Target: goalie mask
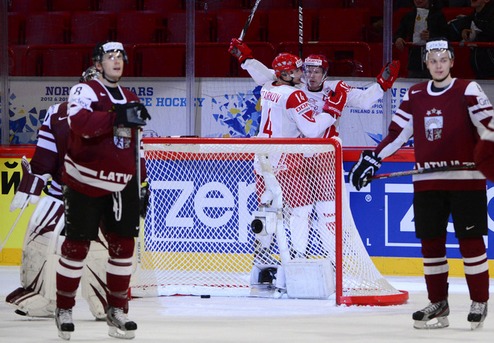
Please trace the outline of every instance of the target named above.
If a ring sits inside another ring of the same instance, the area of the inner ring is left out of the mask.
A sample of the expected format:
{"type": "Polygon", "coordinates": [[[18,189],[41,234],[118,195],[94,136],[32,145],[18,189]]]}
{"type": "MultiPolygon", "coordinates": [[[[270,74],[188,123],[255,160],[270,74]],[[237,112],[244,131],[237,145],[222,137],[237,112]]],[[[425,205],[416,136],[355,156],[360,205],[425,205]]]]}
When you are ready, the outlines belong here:
{"type": "Polygon", "coordinates": [[[98,70],[97,70],[95,66],[92,66],[88,68],[82,73],[81,79],[80,77],[79,82],[87,82],[91,80],[96,79],[99,75],[100,74],[98,70]]]}
{"type": "Polygon", "coordinates": [[[93,53],[93,61],[96,62],[102,62],[103,58],[104,55],[112,52],[119,53],[122,55],[123,61],[127,63],[128,59],[127,54],[124,48],[122,43],[118,42],[106,42],[104,43],[100,43],[94,48],[93,53]]]}
{"type": "Polygon", "coordinates": [[[427,60],[430,53],[437,53],[448,52],[448,54],[450,59],[454,59],[454,52],[452,47],[448,41],[444,38],[436,38],[438,39],[433,39],[428,41],[426,44],[423,54],[423,62],[425,63],[427,60]]]}
{"type": "Polygon", "coordinates": [[[292,54],[288,53],[281,53],[277,56],[276,56],[272,63],[272,67],[275,71],[276,77],[280,77],[282,72],[286,71],[287,72],[297,69],[301,68],[303,64],[302,60],[298,57],[292,54]]]}

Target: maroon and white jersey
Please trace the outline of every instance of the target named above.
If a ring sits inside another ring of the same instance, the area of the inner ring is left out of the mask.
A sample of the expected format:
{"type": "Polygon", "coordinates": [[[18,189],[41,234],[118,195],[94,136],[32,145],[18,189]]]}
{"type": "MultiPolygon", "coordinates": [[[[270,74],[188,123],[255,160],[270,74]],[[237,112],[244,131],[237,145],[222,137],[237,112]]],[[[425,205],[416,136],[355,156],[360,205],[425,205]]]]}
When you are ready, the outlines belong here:
{"type": "MultiPolygon", "coordinates": [[[[420,83],[411,87],[405,95],[399,108],[393,116],[388,135],[376,148],[376,152],[381,159],[394,154],[413,134],[416,164],[416,168],[431,168],[462,165],[473,163],[473,152],[480,135],[484,132],[494,113],[491,103],[477,82],[454,79],[446,89],[434,93],[431,88],[432,81],[420,83]]],[[[415,191],[434,190],[464,190],[485,189],[485,178],[478,170],[461,170],[414,175],[413,179],[415,191]]]]}
{"type": "Polygon", "coordinates": [[[123,99],[119,100],[115,99],[105,86],[98,80],[93,80],[86,83],[81,83],[72,87],[69,95],[68,120],[71,129],[67,153],[65,157],[63,180],[66,185],[79,192],[94,197],[121,191],[136,173],[135,152],[135,130],[130,130],[131,138],[124,138],[114,135],[114,124],[115,114],[112,110],[114,104],[122,104],[139,101],[137,96],[128,90],[117,86],[123,99]]]}
{"type": "Polygon", "coordinates": [[[33,174],[42,175],[47,173],[52,176],[51,184],[48,191],[49,194],[58,197],[62,196],[62,169],[64,157],[66,150],[70,130],[67,119],[67,102],[50,106],[47,112],[43,123],[39,129],[38,134],[38,139],[34,154],[30,162],[33,174]]]}
{"type": "Polygon", "coordinates": [[[262,108],[258,137],[277,138],[320,137],[329,126],[334,122],[334,118],[327,113],[323,113],[315,117],[304,92],[289,85],[275,85],[272,81],[262,86],[260,103],[262,108]]]}

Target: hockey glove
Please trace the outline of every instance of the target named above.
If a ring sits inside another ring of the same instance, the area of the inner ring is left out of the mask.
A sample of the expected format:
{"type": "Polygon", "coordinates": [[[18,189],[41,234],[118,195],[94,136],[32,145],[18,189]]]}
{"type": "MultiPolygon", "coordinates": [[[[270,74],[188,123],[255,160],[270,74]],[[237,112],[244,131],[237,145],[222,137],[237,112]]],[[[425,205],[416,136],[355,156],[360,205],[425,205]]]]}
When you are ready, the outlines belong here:
{"type": "Polygon", "coordinates": [[[393,61],[386,64],[382,69],[380,73],[377,77],[377,81],[380,85],[384,92],[391,88],[398,76],[400,68],[400,61],[398,60],[393,60],[393,61]]]}
{"type": "Polygon", "coordinates": [[[10,205],[10,211],[14,211],[16,209],[22,208],[28,199],[31,204],[36,204],[40,197],[42,191],[47,181],[50,177],[50,174],[39,175],[33,174],[31,170],[31,166],[24,155],[21,160],[22,174],[22,178],[20,183],[10,205]]]}
{"type": "Polygon", "coordinates": [[[140,209],[139,207],[140,216],[144,219],[145,219],[149,202],[150,193],[149,186],[149,182],[144,182],[140,190],[140,209]]]}
{"type": "Polygon", "coordinates": [[[331,91],[328,98],[323,106],[323,111],[331,115],[336,119],[340,117],[344,107],[347,101],[347,95],[351,87],[342,81],[340,81],[336,86],[334,91],[331,91]]]}
{"type": "Polygon", "coordinates": [[[114,122],[114,126],[121,126],[129,128],[133,128],[147,125],[145,121],[151,119],[151,117],[143,104],[136,102],[130,102],[132,103],[120,104],[114,104],[113,109],[116,114],[114,122]]]}
{"type": "Polygon", "coordinates": [[[358,190],[364,187],[371,182],[372,175],[373,177],[377,171],[381,166],[381,159],[372,151],[368,150],[364,150],[361,155],[358,161],[352,168],[349,174],[349,180],[352,185],[358,190]]]}
{"type": "Polygon", "coordinates": [[[238,60],[241,65],[245,60],[253,58],[252,54],[252,50],[244,43],[240,40],[234,37],[231,41],[230,46],[228,50],[228,52],[238,60]]]}

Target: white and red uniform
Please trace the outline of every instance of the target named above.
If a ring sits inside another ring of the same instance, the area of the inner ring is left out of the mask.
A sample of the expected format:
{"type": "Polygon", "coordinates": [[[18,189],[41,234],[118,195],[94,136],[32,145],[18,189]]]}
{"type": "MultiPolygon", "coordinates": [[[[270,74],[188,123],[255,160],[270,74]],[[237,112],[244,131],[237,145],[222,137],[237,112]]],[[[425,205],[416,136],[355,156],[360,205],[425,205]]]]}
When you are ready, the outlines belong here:
{"type": "MultiPolygon", "coordinates": [[[[370,109],[383,95],[383,91],[380,85],[376,82],[367,89],[351,88],[347,94],[347,99],[346,106],[362,109],[370,109]]],[[[310,91],[307,87],[307,83],[294,86],[300,89],[306,94],[308,101],[315,116],[322,112],[324,104],[328,98],[328,94],[336,89],[336,85],[343,81],[337,80],[325,80],[320,91],[310,91]]],[[[248,59],[240,66],[250,74],[256,84],[263,85],[274,80],[275,76],[274,71],[255,59],[248,59]]],[[[329,137],[329,134],[338,133],[338,121],[333,119],[334,128],[328,130],[318,137],[329,137]]]]}
{"type": "Polygon", "coordinates": [[[109,112],[114,104],[122,104],[139,101],[135,94],[124,88],[117,86],[124,98],[120,100],[115,99],[103,84],[98,80],[94,80],[72,87],[69,98],[69,124],[72,130],[69,139],[69,146],[65,160],[65,171],[63,180],[66,185],[79,192],[87,195],[96,197],[114,192],[121,191],[135,173],[135,141],[134,130],[132,130],[132,138],[130,142],[114,136],[114,114],[109,112]]]}
{"type": "MultiPolygon", "coordinates": [[[[453,79],[450,85],[441,92],[431,92],[432,81],[420,83],[411,87],[405,95],[399,108],[393,116],[388,135],[377,147],[375,153],[382,159],[394,154],[413,134],[414,138],[415,157],[418,168],[431,168],[445,166],[463,165],[474,161],[473,152],[480,135],[485,131],[488,124],[494,115],[491,103],[479,85],[475,82],[458,79],[453,79]]],[[[413,176],[414,189],[418,191],[433,190],[480,190],[485,189],[485,179],[481,172],[474,170],[465,170],[461,171],[449,171],[417,175],[413,176]]]]}

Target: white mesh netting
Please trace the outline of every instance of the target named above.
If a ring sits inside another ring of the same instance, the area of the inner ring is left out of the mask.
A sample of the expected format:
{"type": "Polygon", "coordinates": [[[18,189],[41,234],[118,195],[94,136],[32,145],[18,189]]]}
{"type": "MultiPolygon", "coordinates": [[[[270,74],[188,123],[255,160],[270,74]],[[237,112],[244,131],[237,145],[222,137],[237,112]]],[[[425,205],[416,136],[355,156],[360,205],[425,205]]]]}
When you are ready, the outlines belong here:
{"type": "Polygon", "coordinates": [[[246,296],[252,294],[253,282],[251,274],[254,265],[279,265],[292,260],[328,260],[336,274],[337,303],[374,304],[402,303],[407,300],[406,294],[393,288],[378,271],[367,253],[353,221],[341,176],[336,170],[341,170],[341,148],[337,140],[300,139],[293,141],[270,139],[225,139],[161,138],[144,140],[147,174],[151,192],[150,201],[143,231],[137,245],[137,267],[131,282],[133,296],[154,296],[180,294],[203,294],[227,296],[246,296]],[[251,226],[253,216],[260,208],[260,195],[273,195],[278,188],[281,197],[267,197],[272,208],[280,200],[283,233],[261,236],[252,233],[251,226]],[[341,234],[335,235],[338,229],[337,210],[339,200],[342,206],[341,234]],[[336,241],[341,242],[341,249],[337,248],[336,241]]]}

